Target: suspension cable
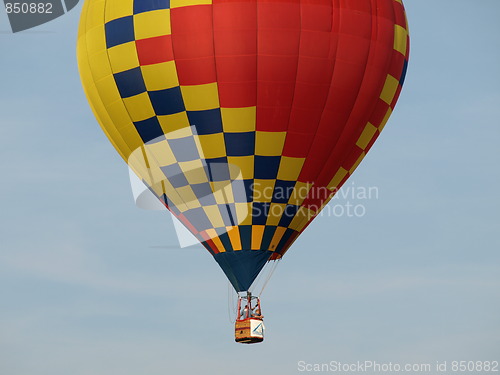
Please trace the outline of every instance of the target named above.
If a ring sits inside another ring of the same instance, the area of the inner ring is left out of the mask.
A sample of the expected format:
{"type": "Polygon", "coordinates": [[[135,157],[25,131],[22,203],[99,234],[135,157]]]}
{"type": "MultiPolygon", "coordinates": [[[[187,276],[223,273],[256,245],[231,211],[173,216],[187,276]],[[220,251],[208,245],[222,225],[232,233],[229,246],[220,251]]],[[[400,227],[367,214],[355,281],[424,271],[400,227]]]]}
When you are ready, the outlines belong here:
{"type": "Polygon", "coordinates": [[[233,289],[231,284],[228,280],[228,318],[231,325],[235,323],[236,317],[237,312],[236,311],[237,308],[234,307],[234,293],[232,293],[233,289]]]}
{"type": "Polygon", "coordinates": [[[267,285],[275,271],[279,263],[280,259],[276,259],[278,260],[273,260],[273,263],[270,268],[271,268],[270,272],[269,272],[267,277],[258,295],[260,297],[262,294],[267,285]]]}

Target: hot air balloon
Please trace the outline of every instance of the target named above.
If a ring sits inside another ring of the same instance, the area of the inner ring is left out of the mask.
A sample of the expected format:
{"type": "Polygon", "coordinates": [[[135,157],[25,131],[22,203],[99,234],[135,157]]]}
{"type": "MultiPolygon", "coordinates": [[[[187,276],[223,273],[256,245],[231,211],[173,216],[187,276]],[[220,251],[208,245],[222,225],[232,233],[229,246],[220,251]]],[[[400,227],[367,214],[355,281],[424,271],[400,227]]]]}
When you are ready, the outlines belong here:
{"type": "MultiPolygon", "coordinates": [[[[404,81],[408,62],[409,42],[407,22],[402,0],[86,0],[82,10],[77,51],[79,68],[84,89],[97,120],[111,142],[130,167],[151,191],[196,237],[213,256],[240,297],[239,306],[248,305],[250,310],[260,309],[260,301],[249,293],[250,287],[266,263],[280,259],[354,171],[379,136],[394,108],[404,81]]],[[[254,327],[262,318],[238,310],[235,332],[237,342],[258,342],[263,340],[263,330],[254,327]]]]}

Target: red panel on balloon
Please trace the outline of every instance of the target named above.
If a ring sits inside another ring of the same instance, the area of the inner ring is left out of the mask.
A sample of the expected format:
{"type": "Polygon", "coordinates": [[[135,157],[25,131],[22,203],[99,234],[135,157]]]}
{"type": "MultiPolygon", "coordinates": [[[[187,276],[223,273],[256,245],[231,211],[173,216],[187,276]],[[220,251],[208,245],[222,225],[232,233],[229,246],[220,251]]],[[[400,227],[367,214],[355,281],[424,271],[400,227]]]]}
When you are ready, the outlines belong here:
{"type": "Polygon", "coordinates": [[[217,80],[215,65],[213,41],[213,28],[212,7],[209,5],[197,5],[171,9],[171,24],[173,49],[175,58],[179,81],[181,85],[194,85],[210,83],[217,80]]]}
{"type": "Polygon", "coordinates": [[[236,108],[256,106],[257,96],[257,23],[256,19],[257,9],[256,1],[235,2],[216,0],[213,7],[214,46],[220,105],[226,108],[236,108]]]}
{"type": "Polygon", "coordinates": [[[139,61],[140,65],[145,65],[156,64],[174,60],[171,37],[170,35],[166,35],[162,36],[139,40],[135,41],[139,61]]]}
{"type": "Polygon", "coordinates": [[[221,107],[229,108],[233,108],[250,107],[256,105],[256,98],[257,82],[223,82],[219,81],[218,84],[219,98],[221,107]]]}
{"type": "Polygon", "coordinates": [[[217,81],[217,78],[215,64],[213,56],[202,58],[186,60],[184,59],[178,59],[176,55],[175,61],[180,85],[195,85],[211,83],[217,81]]]}

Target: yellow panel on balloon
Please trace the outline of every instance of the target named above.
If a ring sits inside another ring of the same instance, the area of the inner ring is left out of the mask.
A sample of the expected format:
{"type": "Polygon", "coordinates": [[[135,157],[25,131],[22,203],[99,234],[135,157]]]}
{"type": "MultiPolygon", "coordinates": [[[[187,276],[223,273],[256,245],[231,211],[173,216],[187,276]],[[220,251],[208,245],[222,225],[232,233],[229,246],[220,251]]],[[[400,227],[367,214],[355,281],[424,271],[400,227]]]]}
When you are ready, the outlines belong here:
{"type": "Polygon", "coordinates": [[[282,156],[280,162],[277,178],[281,180],[292,181],[296,181],[298,178],[305,161],[305,158],[299,158],[282,156]]]}
{"type": "Polygon", "coordinates": [[[256,202],[271,202],[274,190],[275,180],[271,180],[255,179],[253,187],[253,200],[256,202]]]}
{"type": "Polygon", "coordinates": [[[104,2],[106,3],[104,22],[108,22],[120,18],[133,15],[133,8],[134,0],[108,0],[104,2]]]}
{"type": "Polygon", "coordinates": [[[365,149],[369,143],[371,141],[377,130],[377,128],[370,123],[368,123],[356,143],[356,145],[362,149],[365,149]]]}
{"type": "Polygon", "coordinates": [[[281,240],[286,231],[287,228],[283,228],[285,227],[278,226],[274,234],[269,247],[270,250],[274,251],[281,240]]]}
{"type": "Polygon", "coordinates": [[[225,227],[224,222],[217,205],[211,205],[209,206],[203,206],[203,209],[214,229],[215,228],[225,227]]]}
{"type": "Polygon", "coordinates": [[[122,99],[130,115],[133,122],[136,122],[145,120],[155,116],[155,113],[148,95],[146,92],[137,95],[122,99]]]}
{"type": "Polygon", "coordinates": [[[167,166],[176,163],[176,159],[167,141],[166,140],[159,142],[153,142],[148,144],[144,146],[147,156],[155,161],[157,165],[162,166],[167,166]]]}
{"type": "Polygon", "coordinates": [[[171,34],[170,13],[170,9],[162,9],[158,10],[140,13],[134,15],[134,31],[136,40],[144,39],[149,38],[171,34]]]}
{"type": "Polygon", "coordinates": [[[179,162],[179,165],[185,177],[190,184],[199,184],[208,182],[208,177],[206,173],[206,169],[203,164],[201,160],[193,160],[195,161],[179,162]]]}
{"type": "Polygon", "coordinates": [[[232,108],[221,108],[221,112],[223,127],[224,132],[248,132],[255,131],[256,127],[256,107],[252,107],[232,108]]]}
{"type": "Polygon", "coordinates": [[[231,181],[218,181],[214,182],[210,182],[211,188],[212,186],[213,195],[218,205],[219,204],[227,204],[235,202],[234,196],[230,182],[231,181]]]}
{"type": "Polygon", "coordinates": [[[254,178],[254,156],[252,155],[250,156],[245,156],[227,157],[228,162],[230,166],[234,165],[236,168],[230,168],[231,175],[231,179],[235,180],[239,178],[240,179],[246,179],[246,180],[254,178]]]}
{"type": "Polygon", "coordinates": [[[181,86],[182,97],[183,97],[185,107],[187,111],[197,111],[213,109],[219,107],[219,99],[218,94],[217,83],[211,83],[207,84],[187,86],[181,86]]]}
{"type": "Polygon", "coordinates": [[[394,49],[401,53],[401,54],[406,55],[407,48],[408,32],[406,29],[398,25],[395,25],[395,26],[394,49]]]}
{"type": "Polygon", "coordinates": [[[395,96],[399,83],[397,79],[390,75],[387,75],[386,81],[381,94],[380,97],[383,101],[390,105],[392,102],[395,96]]]}
{"type": "Polygon", "coordinates": [[[182,112],[169,115],[163,115],[157,116],[161,127],[168,139],[169,135],[175,132],[176,133],[182,129],[190,129],[191,125],[187,116],[187,112],[182,112]]]}
{"type": "Polygon", "coordinates": [[[214,133],[216,134],[200,135],[196,137],[200,144],[200,147],[204,158],[210,159],[213,158],[220,158],[226,156],[225,149],[225,144],[224,137],[222,133],[214,133]]]}
{"type": "Polygon", "coordinates": [[[303,202],[304,201],[313,185],[312,183],[306,183],[298,181],[297,181],[288,201],[288,204],[300,206],[303,202]]]}
{"type": "Polygon", "coordinates": [[[286,132],[270,132],[256,131],[255,150],[255,155],[268,156],[280,156],[282,153],[285,141],[286,136],[286,132]]]}
{"type": "Polygon", "coordinates": [[[179,86],[178,76],[177,73],[176,66],[174,61],[168,61],[166,62],[141,66],[141,70],[143,79],[146,87],[148,91],[157,91],[171,88],[179,86]]]}
{"type": "Polygon", "coordinates": [[[287,206],[286,204],[272,203],[271,204],[269,208],[268,216],[266,221],[266,225],[274,226],[278,225],[284,213],[287,206]]]}
{"type": "Polygon", "coordinates": [[[252,228],[251,249],[256,249],[254,250],[260,249],[261,244],[265,227],[264,225],[253,225],[252,228]]]}
{"type": "Polygon", "coordinates": [[[135,42],[131,41],[133,42],[124,43],[113,47],[108,49],[108,55],[110,63],[113,73],[118,73],[138,67],[139,63],[135,42]]]}
{"type": "Polygon", "coordinates": [[[252,209],[252,203],[248,202],[244,203],[235,203],[237,220],[239,225],[251,225],[252,223],[252,215],[251,217],[252,209]]]}

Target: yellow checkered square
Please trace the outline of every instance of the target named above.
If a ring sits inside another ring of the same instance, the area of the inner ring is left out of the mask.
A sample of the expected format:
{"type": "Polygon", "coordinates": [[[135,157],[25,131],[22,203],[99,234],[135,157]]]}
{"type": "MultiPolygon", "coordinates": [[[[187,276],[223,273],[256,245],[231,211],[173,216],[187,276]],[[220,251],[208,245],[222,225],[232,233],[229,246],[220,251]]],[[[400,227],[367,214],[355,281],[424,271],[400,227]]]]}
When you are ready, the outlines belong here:
{"type": "Polygon", "coordinates": [[[115,19],[133,15],[133,6],[134,0],[109,0],[105,1],[106,6],[105,11],[105,17],[104,21],[105,23],[115,19]]]}
{"type": "Polygon", "coordinates": [[[277,227],[270,244],[269,249],[270,250],[274,251],[275,250],[286,231],[287,228],[283,227],[277,227]]]}
{"type": "Polygon", "coordinates": [[[259,202],[271,202],[274,190],[275,180],[271,180],[255,179],[253,187],[253,197],[254,201],[259,202]]]}
{"type": "Polygon", "coordinates": [[[252,223],[252,203],[235,203],[237,220],[238,221],[238,225],[251,225],[252,223]]]}
{"type": "Polygon", "coordinates": [[[405,28],[401,27],[403,26],[395,25],[394,36],[394,49],[404,55],[406,55],[407,45],[407,40],[408,32],[405,28]]]}
{"type": "Polygon", "coordinates": [[[390,105],[396,93],[399,83],[399,81],[391,75],[388,75],[380,97],[383,101],[390,105]]]}
{"type": "Polygon", "coordinates": [[[368,123],[356,143],[357,146],[364,150],[372,139],[375,134],[377,130],[377,128],[370,123],[368,123]]]}
{"type": "Polygon", "coordinates": [[[155,116],[155,113],[148,95],[146,92],[140,94],[126,98],[123,98],[123,101],[131,118],[135,122],[145,120],[155,116]]]}
{"type": "Polygon", "coordinates": [[[206,169],[203,164],[201,160],[192,160],[194,161],[180,162],[178,164],[181,169],[189,184],[197,184],[204,183],[208,182],[208,177],[206,173],[206,169]]]}
{"type": "Polygon", "coordinates": [[[277,226],[279,223],[285,211],[287,205],[285,204],[271,203],[268,214],[266,225],[270,225],[277,226]]]}
{"type": "Polygon", "coordinates": [[[140,13],[134,15],[134,31],[136,40],[162,36],[171,34],[170,13],[170,9],[163,9],[140,13]]]}
{"type": "Polygon", "coordinates": [[[212,83],[199,85],[185,86],[181,86],[181,91],[185,106],[187,111],[196,111],[212,109],[219,107],[219,101],[217,83],[212,83]]]}
{"type": "Polygon", "coordinates": [[[201,150],[201,154],[203,158],[217,158],[226,156],[225,151],[225,146],[224,137],[223,133],[214,133],[216,134],[200,135],[196,137],[199,142],[201,150]]]}
{"type": "Polygon", "coordinates": [[[286,132],[270,132],[256,131],[255,150],[255,155],[266,156],[281,156],[285,141],[286,132]]]}
{"type": "Polygon", "coordinates": [[[214,182],[210,182],[211,187],[213,192],[213,196],[218,204],[227,204],[235,202],[231,184],[230,181],[218,181],[214,182]]]}
{"type": "Polygon", "coordinates": [[[184,202],[187,205],[188,209],[192,209],[196,208],[201,207],[201,204],[190,186],[188,185],[189,186],[185,186],[176,188],[176,190],[180,197],[184,202]]]}
{"type": "Polygon", "coordinates": [[[221,115],[223,124],[223,128],[224,132],[248,132],[255,131],[256,127],[256,107],[245,107],[241,108],[221,108],[221,115]]]}
{"type": "Polygon", "coordinates": [[[139,62],[137,52],[134,41],[126,43],[121,44],[108,49],[109,62],[111,66],[113,73],[117,73],[125,71],[139,66],[139,62]]]}
{"type": "Polygon", "coordinates": [[[277,178],[281,180],[292,181],[296,181],[300,174],[303,165],[305,161],[305,158],[299,158],[282,156],[280,162],[277,178]]]}
{"type": "MultiPolygon", "coordinates": [[[[186,132],[186,134],[192,135],[190,123],[186,112],[174,113],[176,114],[158,116],[161,127],[165,134],[167,138],[174,139],[176,134],[180,131],[186,132]]],[[[181,138],[180,136],[176,138],[181,138]]]]}
{"type": "Polygon", "coordinates": [[[167,166],[176,163],[176,159],[167,141],[165,141],[150,143],[145,145],[144,147],[147,157],[155,161],[158,166],[167,166]]]}
{"type": "Polygon", "coordinates": [[[174,60],[161,63],[141,66],[141,70],[142,74],[146,87],[148,91],[155,91],[167,89],[179,86],[178,77],[176,67],[174,60]]]}
{"type": "Polygon", "coordinates": [[[300,206],[303,202],[304,201],[313,185],[312,183],[306,183],[297,181],[292,192],[288,201],[288,204],[300,206]]]}
{"type": "Polygon", "coordinates": [[[216,205],[211,205],[209,206],[203,206],[203,209],[209,220],[214,228],[225,227],[225,225],[218,206],[216,205]]]}
{"type": "Polygon", "coordinates": [[[230,176],[232,180],[241,179],[254,179],[254,156],[252,155],[250,156],[227,157],[228,163],[230,166],[230,176]]]}

